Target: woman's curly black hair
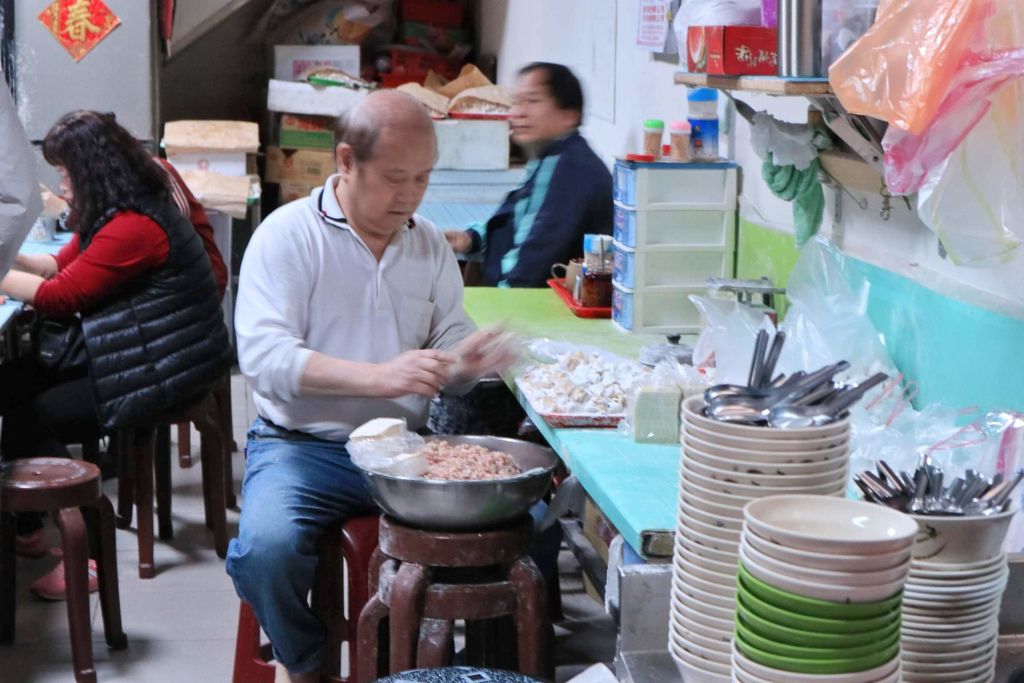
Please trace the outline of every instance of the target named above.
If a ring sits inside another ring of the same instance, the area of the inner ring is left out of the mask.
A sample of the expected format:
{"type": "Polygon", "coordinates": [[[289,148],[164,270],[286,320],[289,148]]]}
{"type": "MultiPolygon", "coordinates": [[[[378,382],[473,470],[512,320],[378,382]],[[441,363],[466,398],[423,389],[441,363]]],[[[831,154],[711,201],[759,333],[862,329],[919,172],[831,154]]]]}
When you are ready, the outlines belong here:
{"type": "Polygon", "coordinates": [[[80,110],[63,115],[54,125],[43,140],[43,156],[49,164],[66,168],[72,187],[68,224],[79,233],[83,244],[88,243],[96,229],[98,221],[107,213],[116,210],[137,210],[143,197],[166,201],[171,195],[169,176],[143,145],[134,138],[131,133],[117,123],[114,114],[80,110]]]}

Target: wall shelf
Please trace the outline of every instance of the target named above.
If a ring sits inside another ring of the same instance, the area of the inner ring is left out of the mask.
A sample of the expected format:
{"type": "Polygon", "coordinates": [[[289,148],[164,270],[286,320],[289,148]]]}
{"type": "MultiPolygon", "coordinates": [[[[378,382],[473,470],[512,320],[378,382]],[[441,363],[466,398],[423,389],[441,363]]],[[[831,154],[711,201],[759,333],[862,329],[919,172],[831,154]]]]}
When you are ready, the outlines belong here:
{"type": "Polygon", "coordinates": [[[767,76],[726,76],[681,72],[676,72],[674,76],[674,83],[682,85],[785,96],[810,96],[833,95],[833,90],[826,79],[790,79],[767,76]]]}

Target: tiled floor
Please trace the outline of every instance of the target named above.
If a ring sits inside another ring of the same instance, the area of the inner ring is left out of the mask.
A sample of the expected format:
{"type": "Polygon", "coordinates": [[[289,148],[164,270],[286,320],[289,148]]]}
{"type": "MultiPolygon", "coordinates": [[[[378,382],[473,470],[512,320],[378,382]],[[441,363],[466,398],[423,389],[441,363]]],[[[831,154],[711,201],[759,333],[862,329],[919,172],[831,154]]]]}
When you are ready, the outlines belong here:
{"type": "MultiPolygon", "coordinates": [[[[135,530],[117,530],[117,549],[123,622],[130,643],[127,651],[108,652],[102,637],[102,621],[93,595],[94,653],[99,680],[103,683],[227,683],[231,682],[238,600],[221,561],[213,551],[209,533],[204,528],[199,466],[185,470],[173,468],[173,511],[175,538],[169,543],[157,541],[155,552],[158,574],[153,580],[138,579],[135,530]]],[[[43,603],[28,591],[30,581],[48,570],[55,560],[18,560],[17,638],[14,644],[0,646],[0,683],[65,683],[73,680],[65,603],[43,603]]],[[[564,680],[590,663],[611,660],[614,650],[614,630],[609,619],[582,590],[578,572],[570,554],[564,552],[561,563],[564,607],[568,620],[557,628],[558,680],[564,680]]],[[[241,446],[254,410],[241,376],[233,377],[235,437],[241,446]]],[[[236,491],[244,470],[241,453],[235,455],[236,491]]],[[[229,533],[233,535],[237,527],[238,512],[228,511],[229,533]]],[[[112,500],[116,499],[116,481],[108,481],[104,487],[112,500]]],[[[193,453],[198,454],[198,443],[193,443],[193,453]]]]}

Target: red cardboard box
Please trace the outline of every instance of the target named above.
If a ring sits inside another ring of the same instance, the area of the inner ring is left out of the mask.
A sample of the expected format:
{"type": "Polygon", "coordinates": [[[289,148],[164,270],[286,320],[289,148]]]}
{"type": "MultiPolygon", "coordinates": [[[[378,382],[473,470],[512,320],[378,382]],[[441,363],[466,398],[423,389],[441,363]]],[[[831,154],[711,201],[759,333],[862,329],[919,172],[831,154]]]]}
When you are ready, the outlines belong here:
{"type": "Polygon", "coordinates": [[[754,26],[689,26],[687,38],[687,55],[688,67],[691,72],[733,76],[750,75],[777,76],[778,49],[777,44],[777,28],[754,26]]]}

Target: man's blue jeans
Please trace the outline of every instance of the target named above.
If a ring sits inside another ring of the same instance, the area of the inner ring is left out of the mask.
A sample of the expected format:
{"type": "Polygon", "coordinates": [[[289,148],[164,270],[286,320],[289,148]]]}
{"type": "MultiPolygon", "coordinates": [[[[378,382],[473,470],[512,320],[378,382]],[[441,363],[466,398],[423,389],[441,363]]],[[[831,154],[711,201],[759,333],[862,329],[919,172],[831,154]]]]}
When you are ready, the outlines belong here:
{"type": "Polygon", "coordinates": [[[285,430],[257,418],[248,435],[246,472],[242,488],[243,505],[238,538],[230,541],[226,567],[240,597],[251,605],[272,644],[275,659],[292,673],[315,671],[320,665],[326,642],[325,628],[308,606],[308,593],[312,586],[318,558],[318,542],[325,528],[333,522],[377,510],[356,467],[351,462],[344,445],[285,430]]]}

